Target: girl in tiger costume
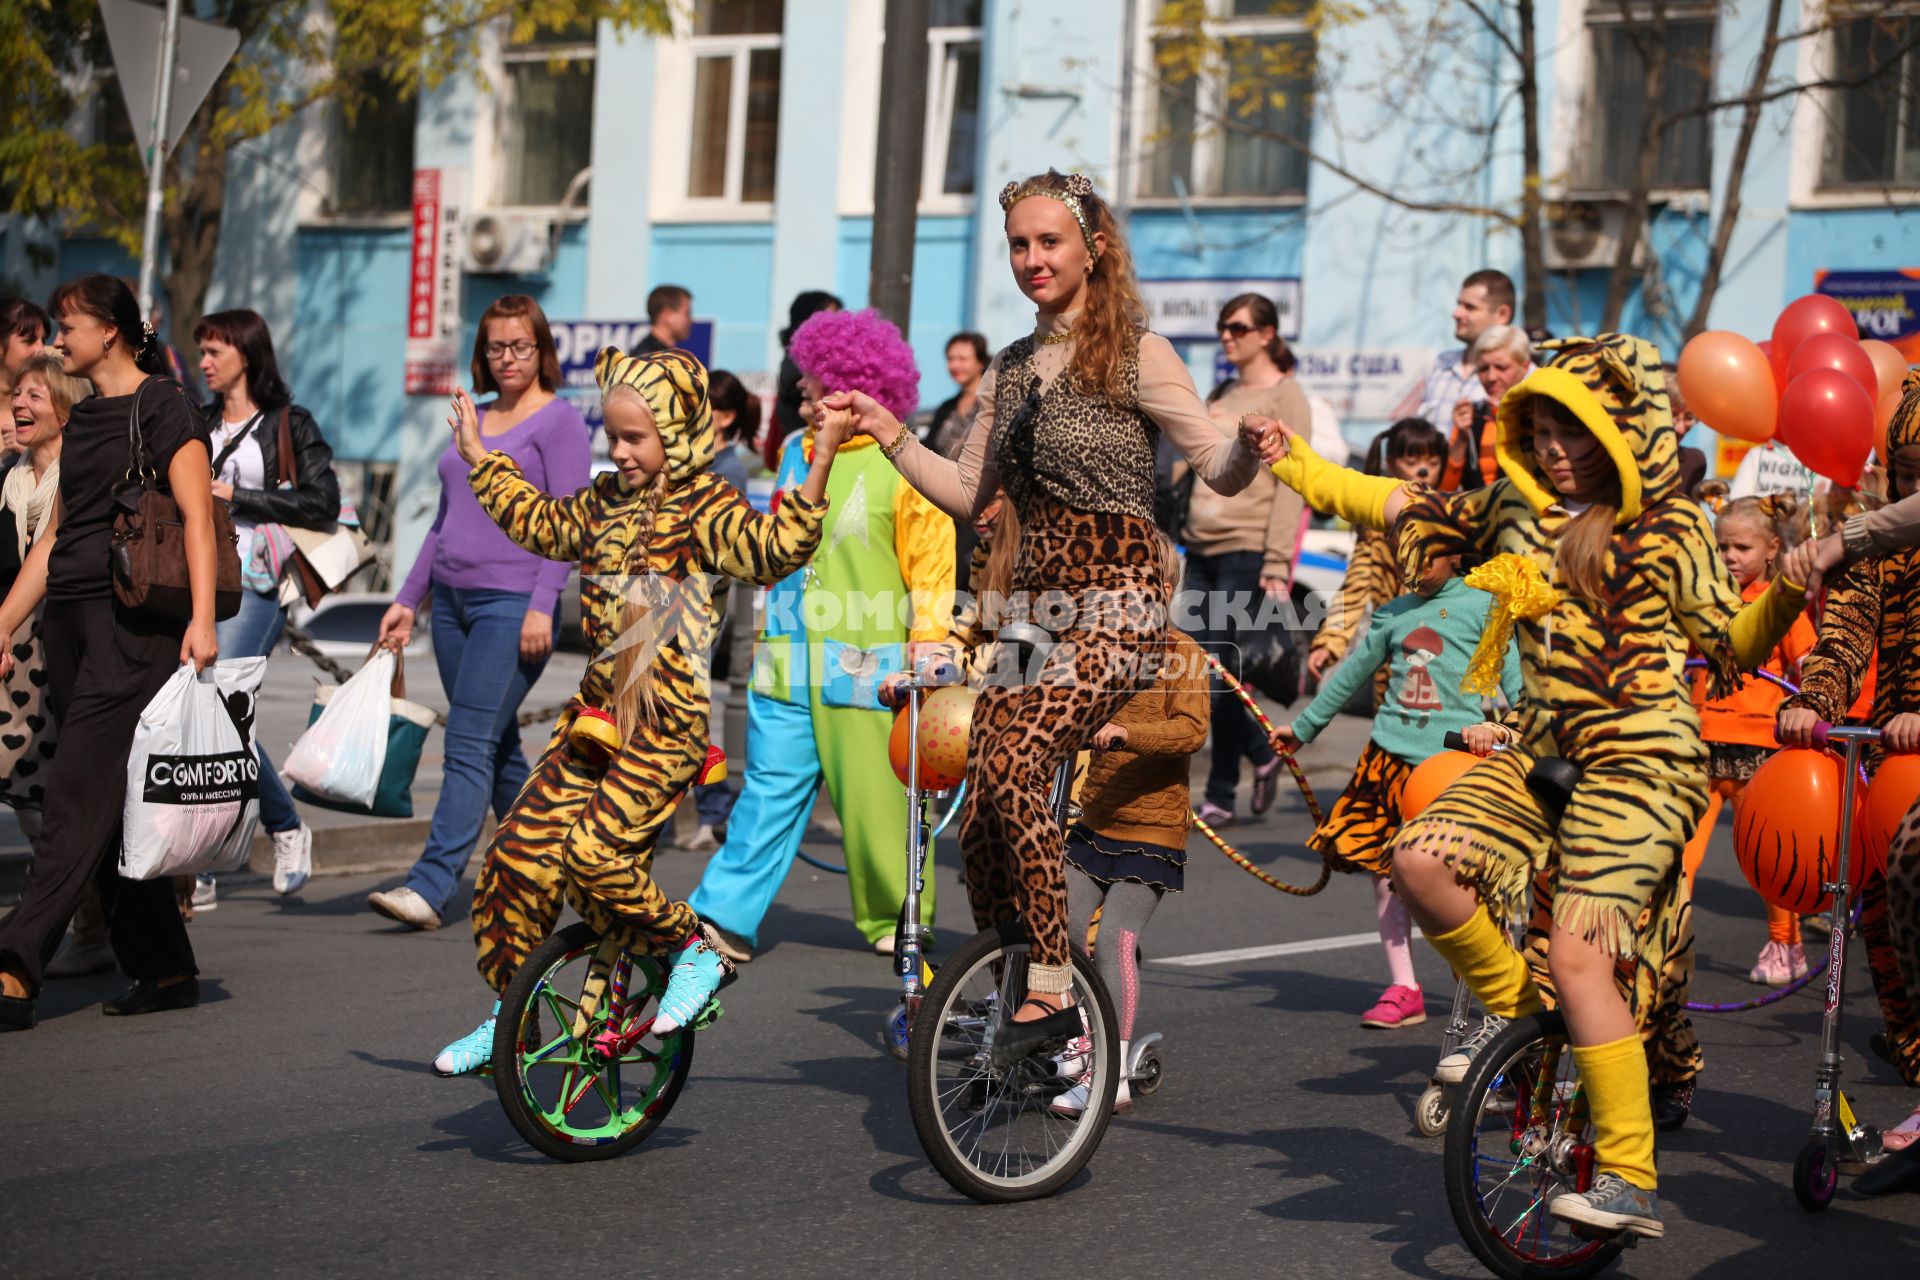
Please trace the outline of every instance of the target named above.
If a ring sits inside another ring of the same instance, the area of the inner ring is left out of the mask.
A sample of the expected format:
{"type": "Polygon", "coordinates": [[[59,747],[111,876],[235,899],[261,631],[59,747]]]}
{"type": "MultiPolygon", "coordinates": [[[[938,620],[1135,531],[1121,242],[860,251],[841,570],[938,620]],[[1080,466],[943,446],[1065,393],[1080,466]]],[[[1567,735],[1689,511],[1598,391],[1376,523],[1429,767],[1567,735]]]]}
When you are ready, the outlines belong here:
{"type": "Polygon", "coordinates": [[[1522,915],[1537,871],[1553,873],[1548,959],[1594,1123],[1596,1175],[1587,1193],[1562,1193],[1548,1207],[1554,1217],[1602,1230],[1661,1236],[1646,1056],[1633,1011],[1615,981],[1618,960],[1637,955],[1636,975],[1659,966],[1646,951],[1672,938],[1661,912],[1680,899],[1680,852],[1706,804],[1706,752],[1682,675],[1689,641],[1706,657],[1716,693],[1731,687],[1737,669],[1764,662],[1803,606],[1812,549],[1795,549],[1771,589],[1743,608],[1738,588],[1717,555],[1705,512],[1680,493],[1677,454],[1659,355],[1651,344],[1622,334],[1545,343],[1549,360],[1506,394],[1499,411],[1499,482],[1467,493],[1443,493],[1329,466],[1294,434],[1264,450],[1279,477],[1314,506],[1373,528],[1394,528],[1404,578],[1419,581],[1430,556],[1463,555],[1487,560],[1467,580],[1495,595],[1489,625],[1463,688],[1491,690],[1508,640],[1518,628],[1525,695],[1519,709],[1519,742],[1468,772],[1394,840],[1394,883],[1430,941],[1493,1014],[1513,1018],[1542,1008],[1536,985],[1497,921],[1522,915]],[[1558,755],[1584,771],[1557,827],[1525,781],[1536,758],[1558,755]]]}
{"type": "MultiPolygon", "coordinates": [[[[720,618],[710,574],[763,585],[779,580],[806,562],[819,541],[828,473],[846,428],[843,414],[821,425],[807,479],[771,516],[756,513],[737,489],[707,470],[715,449],[704,368],[689,355],[673,350],[636,358],[607,347],[595,362],[614,472],[567,498],[548,496],[526,481],[510,457],[483,449],[470,402],[457,393],[451,426],[480,504],[516,543],[547,558],[580,561],[583,627],[595,656],[511,812],[495,833],[476,886],[472,919],[481,974],[497,994],[557,922],[564,897],[597,932],[623,938],[629,947],[676,957],[653,1026],[661,1036],[696,1018],[732,971],[687,905],[668,900],[649,876],[653,850],[680,794],[699,779],[708,750],[707,654],[720,618]]],[[[468,1074],[490,1061],[494,1018],[490,1015],[475,1031],[448,1046],[433,1063],[438,1075],[468,1074]]]]}
{"type": "MultiPolygon", "coordinates": [[[[1920,548],[1909,548],[1855,563],[1831,583],[1815,644],[1802,663],[1801,691],[1783,702],[1778,719],[1779,741],[1808,747],[1815,722],[1841,723],[1860,692],[1861,680],[1877,650],[1878,664],[1869,721],[1884,730],[1883,750],[1920,751],[1920,548]]],[[[1910,1087],[1920,1087],[1920,822],[1911,811],[1889,849],[1888,872],[1861,887],[1861,922],[1871,973],[1885,1021],[1885,1035],[1875,1037],[1875,1047],[1893,1064],[1910,1087]]],[[[1887,429],[1887,481],[1892,501],[1920,493],[1920,370],[1908,373],[1901,398],[1887,429]]],[[[1920,1109],[1882,1136],[1886,1150],[1901,1151],[1920,1142],[1920,1109]]],[[[1878,749],[1869,764],[1877,766],[1878,749]]]]}

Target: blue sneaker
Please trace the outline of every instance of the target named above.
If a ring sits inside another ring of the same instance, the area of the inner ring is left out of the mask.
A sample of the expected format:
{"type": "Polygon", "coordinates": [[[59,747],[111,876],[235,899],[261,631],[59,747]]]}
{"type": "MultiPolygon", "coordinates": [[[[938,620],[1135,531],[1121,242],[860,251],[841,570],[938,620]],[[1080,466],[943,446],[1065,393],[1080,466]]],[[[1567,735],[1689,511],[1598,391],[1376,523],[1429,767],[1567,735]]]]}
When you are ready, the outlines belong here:
{"type": "Polygon", "coordinates": [[[710,944],[701,928],[697,928],[676,957],[652,1027],[653,1034],[662,1038],[694,1022],[702,1014],[719,989],[734,977],[734,966],[710,944]]]}
{"type": "Polygon", "coordinates": [[[493,1051],[495,1024],[500,1005],[497,999],[489,1016],[474,1030],[443,1049],[433,1062],[433,1070],[438,1076],[451,1077],[475,1074],[490,1064],[493,1051]]]}
{"type": "Polygon", "coordinates": [[[1551,1215],[1560,1220],[1609,1232],[1624,1232],[1646,1238],[1659,1239],[1664,1233],[1656,1192],[1641,1189],[1608,1171],[1597,1176],[1591,1189],[1585,1193],[1565,1192],[1555,1197],[1548,1206],[1551,1215]]]}

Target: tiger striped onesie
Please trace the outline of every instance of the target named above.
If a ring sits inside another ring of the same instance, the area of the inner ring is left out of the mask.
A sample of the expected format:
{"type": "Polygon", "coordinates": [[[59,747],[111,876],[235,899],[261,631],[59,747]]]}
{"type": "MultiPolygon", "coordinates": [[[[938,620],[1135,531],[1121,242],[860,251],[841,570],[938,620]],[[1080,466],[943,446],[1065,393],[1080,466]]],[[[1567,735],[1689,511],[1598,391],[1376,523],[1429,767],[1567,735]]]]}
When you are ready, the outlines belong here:
{"type": "Polygon", "coordinates": [[[597,932],[624,937],[629,948],[659,951],[685,943],[697,923],[686,903],[669,901],[649,876],[655,843],[677,800],[704,762],[708,739],[707,653],[717,632],[721,599],[706,575],[717,574],[755,584],[772,584],[806,563],[818,542],[827,502],[810,503],[796,489],[772,516],[758,514],[732,485],[705,470],[715,454],[705,372],[694,358],[674,350],[635,359],[608,347],[597,357],[596,375],[603,390],[621,382],[637,389],[651,411],[665,448],[664,484],[649,494],[627,490],[617,474],[605,474],[571,497],[554,498],[529,483],[505,453],[492,452],[473,469],[469,480],[484,509],[515,542],[539,556],[580,561],[583,629],[594,658],[507,819],[497,829],[477,881],[472,918],[481,975],[497,991],[504,990],[518,965],[555,927],[564,897],[597,932]],[[636,639],[619,635],[628,589],[641,576],[669,587],[650,671],[656,711],[611,760],[591,760],[569,744],[572,722],[584,708],[614,711],[613,649],[636,639]]]}

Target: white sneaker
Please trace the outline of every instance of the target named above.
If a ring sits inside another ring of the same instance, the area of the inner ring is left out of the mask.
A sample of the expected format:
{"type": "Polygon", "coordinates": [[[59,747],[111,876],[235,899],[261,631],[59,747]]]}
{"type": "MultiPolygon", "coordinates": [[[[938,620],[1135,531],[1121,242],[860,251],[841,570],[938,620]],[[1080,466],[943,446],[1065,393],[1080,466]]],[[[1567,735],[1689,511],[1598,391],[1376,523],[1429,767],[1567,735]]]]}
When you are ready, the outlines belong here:
{"type": "Polygon", "coordinates": [[[202,875],[197,878],[190,900],[191,906],[195,914],[207,913],[217,909],[217,888],[214,875],[202,875]]]}
{"type": "Polygon", "coordinates": [[[1509,1020],[1495,1015],[1486,1015],[1477,1029],[1467,1036],[1453,1053],[1440,1060],[1434,1072],[1434,1079],[1443,1084],[1457,1084],[1463,1081],[1475,1055],[1496,1037],[1508,1024],[1509,1020]]]}
{"type": "Polygon", "coordinates": [[[684,843],[680,845],[682,851],[695,852],[712,850],[720,847],[720,842],[712,826],[700,825],[692,836],[684,843]]]}
{"type": "Polygon", "coordinates": [[[370,908],[383,915],[416,930],[434,930],[441,926],[440,914],[414,890],[403,886],[389,891],[377,891],[369,894],[367,901],[370,908]]]}
{"type": "MultiPolygon", "coordinates": [[[[1064,1116],[1080,1116],[1086,1109],[1090,1096],[1091,1071],[1089,1071],[1076,1083],[1049,1104],[1049,1111],[1064,1116]]],[[[1116,1091],[1113,1110],[1115,1114],[1123,1114],[1133,1110],[1128,1079],[1122,1078],[1119,1082],[1116,1091]]]]}
{"type": "Polygon", "coordinates": [[[312,874],[312,854],[313,832],[311,828],[303,822],[291,830],[272,833],[271,837],[274,848],[273,888],[281,895],[291,895],[303,887],[312,874]]]}

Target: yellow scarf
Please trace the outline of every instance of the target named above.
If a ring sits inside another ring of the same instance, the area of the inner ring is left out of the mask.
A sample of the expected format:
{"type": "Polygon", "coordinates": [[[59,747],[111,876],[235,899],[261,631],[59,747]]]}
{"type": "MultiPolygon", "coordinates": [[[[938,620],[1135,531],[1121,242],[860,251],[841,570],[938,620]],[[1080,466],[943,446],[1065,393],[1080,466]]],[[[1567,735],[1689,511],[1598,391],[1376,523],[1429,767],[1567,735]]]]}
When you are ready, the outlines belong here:
{"type": "Polygon", "coordinates": [[[1518,620],[1536,620],[1550,611],[1561,597],[1549,583],[1536,563],[1527,556],[1509,552],[1500,555],[1466,574],[1466,585],[1489,592],[1495,600],[1461,686],[1462,693],[1496,697],[1501,691],[1501,677],[1505,656],[1518,620]]]}

